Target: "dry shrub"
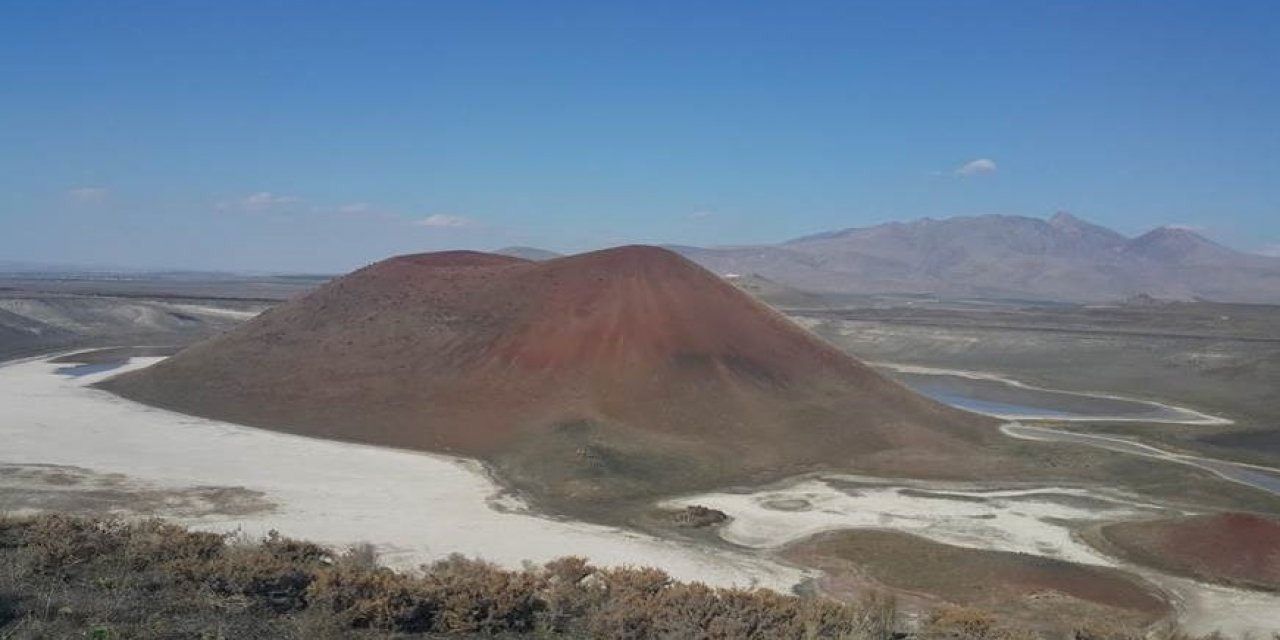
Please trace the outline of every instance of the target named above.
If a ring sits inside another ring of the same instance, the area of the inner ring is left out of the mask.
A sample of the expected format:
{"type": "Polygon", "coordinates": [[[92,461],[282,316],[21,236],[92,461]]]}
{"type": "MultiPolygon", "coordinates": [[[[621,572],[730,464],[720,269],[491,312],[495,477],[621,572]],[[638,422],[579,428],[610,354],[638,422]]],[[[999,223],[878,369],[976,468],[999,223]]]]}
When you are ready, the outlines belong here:
{"type": "Polygon", "coordinates": [[[1029,640],[1035,637],[1029,630],[1001,625],[995,617],[983,611],[960,607],[950,607],[933,612],[919,635],[926,640],[1029,640]]]}
{"type": "Polygon", "coordinates": [[[701,632],[707,637],[718,637],[724,633],[725,624],[717,619],[716,590],[699,583],[676,583],[660,591],[647,601],[646,616],[652,619],[652,637],[696,637],[701,632]]]}
{"type": "Polygon", "coordinates": [[[606,637],[624,640],[652,637],[655,619],[654,598],[671,583],[670,577],[663,571],[651,568],[614,568],[598,570],[591,578],[588,587],[595,592],[592,599],[594,606],[589,609],[585,627],[592,637],[606,637]]]}
{"type": "Polygon", "coordinates": [[[1141,630],[1125,625],[1121,625],[1105,621],[1090,621],[1075,630],[1073,636],[1074,640],[1148,640],[1148,634],[1141,630]]]}
{"type": "Polygon", "coordinates": [[[0,511],[0,550],[20,548],[23,544],[24,532],[26,528],[30,526],[33,520],[13,517],[0,511]]]}
{"type": "Polygon", "coordinates": [[[850,637],[868,640],[890,640],[895,637],[895,631],[898,627],[898,608],[897,601],[893,594],[874,590],[866,593],[861,599],[858,606],[850,608],[846,607],[845,611],[850,611],[853,618],[853,628],[845,634],[850,637]]]}
{"type": "Polygon", "coordinates": [[[52,515],[34,519],[21,529],[19,544],[27,551],[31,563],[38,572],[64,572],[74,566],[111,556],[123,543],[129,532],[129,525],[115,519],[96,520],[60,515],[52,515]]]}
{"type": "Polygon", "coordinates": [[[526,632],[534,630],[547,606],[541,595],[546,581],[540,573],[531,571],[507,571],[485,562],[454,556],[424,568],[422,576],[415,577],[382,568],[367,569],[354,562],[339,562],[336,566],[317,571],[307,593],[311,606],[325,609],[348,627],[403,632],[485,633],[526,632]]]}
{"type": "Polygon", "coordinates": [[[227,535],[192,531],[156,520],[134,524],[129,530],[120,550],[123,560],[136,571],[159,565],[185,577],[191,577],[200,574],[206,565],[220,556],[224,552],[227,535]]]}
{"type": "Polygon", "coordinates": [[[590,637],[630,638],[703,638],[709,640],[796,638],[856,638],[860,640],[886,640],[892,637],[896,608],[891,598],[877,599],[875,610],[814,598],[804,599],[768,590],[719,589],[696,583],[675,583],[663,572],[651,569],[610,569],[599,571],[586,583],[595,588],[594,606],[585,612],[585,629],[590,637]]]}
{"type": "Polygon", "coordinates": [[[584,582],[597,571],[582,557],[564,557],[546,563],[541,570],[541,579],[543,607],[538,617],[537,629],[546,633],[562,633],[568,630],[574,622],[582,619],[590,608],[595,606],[599,591],[591,591],[584,582]]]}
{"type": "Polygon", "coordinates": [[[337,558],[337,563],[341,565],[368,570],[376,569],[379,565],[379,557],[377,549],[374,545],[367,543],[359,543],[350,546],[342,555],[337,558]]]}
{"type": "Polygon", "coordinates": [[[277,530],[271,530],[265,538],[260,543],[261,550],[275,558],[286,563],[307,565],[328,564],[333,561],[333,554],[326,548],[311,542],[302,541],[282,536],[277,530]]]}
{"type": "Polygon", "coordinates": [[[344,628],[363,628],[390,631],[420,632],[430,630],[438,608],[424,596],[418,584],[411,577],[385,569],[369,569],[349,564],[341,563],[334,568],[319,572],[306,591],[311,608],[325,611],[344,628]]]}
{"type": "Polygon", "coordinates": [[[422,583],[428,597],[438,604],[435,630],[454,633],[463,632],[481,633],[524,632],[533,631],[545,606],[539,595],[542,583],[541,576],[529,571],[507,571],[487,562],[455,555],[426,567],[422,583]]]}
{"type": "MultiPolygon", "coordinates": [[[[686,589],[682,585],[667,592],[679,599],[687,599],[691,594],[699,597],[694,603],[701,605],[701,614],[677,621],[685,626],[686,634],[695,634],[703,628],[707,638],[721,640],[744,638],[798,637],[803,624],[800,615],[800,602],[796,598],[770,591],[720,590],[713,591],[699,584],[695,590],[686,589]]],[[[659,620],[671,620],[672,614],[659,614],[659,620]]]]}
{"type": "Polygon", "coordinates": [[[282,613],[301,610],[306,607],[305,593],[313,579],[312,567],[292,563],[275,554],[260,548],[230,548],[218,557],[202,566],[202,571],[194,577],[215,593],[224,596],[241,596],[267,607],[273,612],[282,613]]]}

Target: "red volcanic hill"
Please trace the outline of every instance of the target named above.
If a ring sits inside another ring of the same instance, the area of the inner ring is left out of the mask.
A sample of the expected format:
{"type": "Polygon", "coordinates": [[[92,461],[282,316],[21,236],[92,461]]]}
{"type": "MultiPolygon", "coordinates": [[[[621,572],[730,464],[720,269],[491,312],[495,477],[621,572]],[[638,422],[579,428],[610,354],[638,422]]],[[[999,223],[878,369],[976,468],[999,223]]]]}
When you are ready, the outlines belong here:
{"type": "Polygon", "coordinates": [[[580,500],[685,490],[714,483],[868,460],[902,460],[918,466],[976,460],[979,446],[995,436],[988,420],[937,404],[885,378],[704,269],[667,250],[630,246],[538,262],[469,251],[399,256],[368,266],[149,368],[112,378],[101,385],[126,397],[196,415],[313,436],[476,456],[490,461],[507,480],[544,497],[580,500]]]}

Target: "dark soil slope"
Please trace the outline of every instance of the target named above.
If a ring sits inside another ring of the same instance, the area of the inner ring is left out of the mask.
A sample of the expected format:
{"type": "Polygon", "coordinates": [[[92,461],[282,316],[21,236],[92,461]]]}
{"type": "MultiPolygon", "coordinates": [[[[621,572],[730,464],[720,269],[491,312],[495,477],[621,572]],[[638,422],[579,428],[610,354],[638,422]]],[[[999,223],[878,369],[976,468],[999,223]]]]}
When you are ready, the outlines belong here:
{"type": "Polygon", "coordinates": [[[702,268],[665,249],[631,246],[539,262],[468,251],[401,256],[364,268],[150,368],[108,380],[103,386],[124,396],[179,411],[307,435],[470,455],[490,460],[509,481],[542,497],[578,500],[679,491],[724,481],[902,455],[915,465],[977,464],[981,444],[998,437],[988,421],[932,402],[883,377],[702,268]]]}
{"type": "Polygon", "coordinates": [[[1191,577],[1227,584],[1280,591],[1280,521],[1246,513],[1226,513],[1164,520],[1119,523],[1105,526],[1101,530],[1106,542],[1138,562],[1191,577]]]}
{"type": "Polygon", "coordinates": [[[1061,560],[1020,553],[958,547],[895,531],[854,530],[824,533],[795,545],[787,550],[787,558],[824,569],[828,575],[819,583],[834,595],[866,588],[866,580],[900,591],[910,603],[912,594],[1001,614],[1046,632],[1078,625],[1083,620],[1140,625],[1148,624],[1169,613],[1169,606],[1137,578],[1116,569],[1075,564],[1061,560]]]}

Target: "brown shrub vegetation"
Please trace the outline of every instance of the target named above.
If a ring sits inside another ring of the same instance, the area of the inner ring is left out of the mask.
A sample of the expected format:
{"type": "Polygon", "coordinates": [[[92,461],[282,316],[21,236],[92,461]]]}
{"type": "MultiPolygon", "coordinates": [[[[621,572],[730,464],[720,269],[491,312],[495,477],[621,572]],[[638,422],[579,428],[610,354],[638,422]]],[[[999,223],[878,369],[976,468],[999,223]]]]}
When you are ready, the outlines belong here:
{"type": "MultiPolygon", "coordinates": [[[[294,638],[475,636],[646,639],[827,638],[877,640],[906,637],[893,599],[876,595],[856,605],[760,590],[712,588],[698,583],[679,583],[654,568],[598,568],[572,556],[513,572],[482,561],[454,556],[409,573],[377,566],[376,555],[367,545],[340,553],[272,533],[260,542],[238,544],[223,535],[195,532],[158,521],[132,523],[52,515],[26,519],[0,519],[0,638],[84,637],[101,638],[294,638]]],[[[910,635],[929,640],[1018,640],[1028,635],[980,612],[959,609],[938,611],[910,635]]],[[[1080,640],[1127,640],[1141,635],[1135,630],[1131,633],[1079,633],[1080,640]]]]}

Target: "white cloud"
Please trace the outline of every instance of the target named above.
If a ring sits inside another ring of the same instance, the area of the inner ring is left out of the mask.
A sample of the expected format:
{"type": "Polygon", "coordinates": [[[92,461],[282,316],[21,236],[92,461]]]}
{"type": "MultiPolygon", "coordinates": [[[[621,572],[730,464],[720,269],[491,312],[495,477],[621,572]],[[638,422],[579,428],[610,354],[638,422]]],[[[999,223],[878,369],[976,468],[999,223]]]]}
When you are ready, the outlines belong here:
{"type": "Polygon", "coordinates": [[[434,214],[413,222],[418,226],[437,228],[460,228],[474,226],[474,221],[464,217],[451,215],[439,214],[434,214]]]}
{"type": "Polygon", "coordinates": [[[982,158],[970,161],[959,167],[954,170],[954,175],[964,177],[996,173],[998,169],[997,164],[991,159],[982,158]]]}
{"type": "Polygon", "coordinates": [[[267,192],[259,192],[250,195],[241,200],[240,203],[247,208],[254,209],[268,208],[283,205],[294,204],[302,202],[302,198],[295,196],[284,195],[267,192]]]}
{"type": "Polygon", "coordinates": [[[79,187],[70,189],[66,192],[66,196],[71,199],[80,202],[100,202],[106,199],[110,193],[107,188],[99,187],[79,187]]]}
{"type": "Polygon", "coordinates": [[[338,205],[315,203],[301,197],[264,191],[251,194],[237,200],[217,204],[218,210],[265,215],[275,219],[358,219],[387,221],[392,223],[444,229],[485,228],[472,219],[458,215],[436,214],[417,219],[413,219],[398,212],[368,202],[358,201],[338,205]]]}
{"type": "Polygon", "coordinates": [[[307,203],[299,196],[286,196],[281,193],[275,193],[268,191],[260,191],[235,200],[218,203],[218,211],[231,211],[252,212],[252,214],[266,214],[266,212],[278,212],[283,210],[297,214],[299,206],[307,203]]]}
{"type": "Polygon", "coordinates": [[[1280,258],[1280,242],[1267,244],[1257,251],[1258,254],[1270,257],[1280,258]]]}
{"type": "Polygon", "coordinates": [[[1174,223],[1176,224],[1170,224],[1164,225],[1167,229],[1193,232],[1198,233],[1204,232],[1207,228],[1203,225],[1187,224],[1174,223]]]}
{"type": "Polygon", "coordinates": [[[223,210],[254,212],[263,212],[275,210],[304,203],[303,198],[295,196],[278,194],[265,191],[254,193],[234,201],[219,203],[216,209],[223,210]]]}
{"type": "Polygon", "coordinates": [[[714,216],[714,212],[707,210],[699,210],[693,212],[689,214],[690,217],[696,219],[702,219],[714,216]]]}

